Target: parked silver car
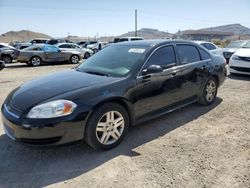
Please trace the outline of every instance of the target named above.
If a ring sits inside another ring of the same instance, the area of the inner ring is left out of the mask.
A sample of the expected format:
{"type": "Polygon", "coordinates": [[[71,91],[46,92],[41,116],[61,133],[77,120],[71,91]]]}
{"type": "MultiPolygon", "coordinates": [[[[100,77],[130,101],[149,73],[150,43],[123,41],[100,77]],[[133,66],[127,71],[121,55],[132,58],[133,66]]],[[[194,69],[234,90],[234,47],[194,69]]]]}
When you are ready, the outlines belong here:
{"type": "Polygon", "coordinates": [[[34,66],[38,66],[42,64],[42,63],[51,62],[59,62],[68,61],[71,63],[75,63],[73,64],[79,63],[79,61],[83,58],[82,53],[76,50],[74,51],[63,51],[58,48],[58,47],[51,45],[46,45],[48,44],[44,45],[33,45],[22,50],[20,50],[20,53],[16,60],[19,62],[24,62],[28,64],[30,64],[34,66]]]}
{"type": "Polygon", "coordinates": [[[16,59],[19,54],[19,51],[15,48],[6,43],[0,43],[0,60],[4,61],[6,63],[11,63],[12,61],[16,59]]]}
{"type": "Polygon", "coordinates": [[[76,44],[70,43],[60,43],[55,45],[63,51],[79,51],[82,55],[84,58],[85,59],[89,58],[93,53],[93,51],[91,49],[83,48],[80,46],[76,44]]]}

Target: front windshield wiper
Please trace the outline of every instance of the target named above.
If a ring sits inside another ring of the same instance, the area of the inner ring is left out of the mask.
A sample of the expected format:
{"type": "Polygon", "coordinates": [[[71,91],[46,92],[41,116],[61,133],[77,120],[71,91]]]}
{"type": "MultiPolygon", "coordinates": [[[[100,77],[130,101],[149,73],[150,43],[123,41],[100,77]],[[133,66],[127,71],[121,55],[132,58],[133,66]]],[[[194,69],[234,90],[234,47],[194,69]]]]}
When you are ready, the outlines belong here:
{"type": "Polygon", "coordinates": [[[83,71],[89,74],[93,74],[103,76],[109,77],[109,75],[104,73],[102,73],[95,71],[83,71]]]}

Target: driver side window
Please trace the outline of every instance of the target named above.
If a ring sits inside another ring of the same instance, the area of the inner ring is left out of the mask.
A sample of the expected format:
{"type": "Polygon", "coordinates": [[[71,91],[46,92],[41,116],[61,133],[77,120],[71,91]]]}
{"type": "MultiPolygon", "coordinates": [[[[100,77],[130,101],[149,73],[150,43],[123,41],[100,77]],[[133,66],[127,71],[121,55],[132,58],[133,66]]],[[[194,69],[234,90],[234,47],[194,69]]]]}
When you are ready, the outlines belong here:
{"type": "Polygon", "coordinates": [[[159,65],[164,69],[171,67],[175,65],[176,65],[176,59],[174,50],[173,46],[166,46],[158,49],[153,53],[147,63],[145,68],[149,67],[151,65],[159,65]]]}

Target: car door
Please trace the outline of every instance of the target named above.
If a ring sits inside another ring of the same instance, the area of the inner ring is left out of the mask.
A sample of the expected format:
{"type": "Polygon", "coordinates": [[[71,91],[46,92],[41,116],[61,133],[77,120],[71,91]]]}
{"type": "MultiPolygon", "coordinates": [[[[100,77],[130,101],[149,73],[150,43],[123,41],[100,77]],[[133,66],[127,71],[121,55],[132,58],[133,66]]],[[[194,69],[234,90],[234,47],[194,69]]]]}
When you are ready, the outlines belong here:
{"type": "Polygon", "coordinates": [[[183,81],[179,79],[178,75],[180,70],[177,66],[177,60],[173,45],[168,45],[166,46],[162,46],[155,50],[143,67],[142,71],[137,78],[137,85],[136,89],[134,93],[134,109],[136,118],[139,118],[145,115],[149,115],[160,110],[165,108],[177,102],[176,95],[180,95],[181,90],[180,89],[183,81]],[[157,73],[149,73],[143,74],[143,71],[147,70],[151,65],[160,65],[163,70],[157,73]]]}
{"type": "Polygon", "coordinates": [[[64,55],[63,54],[59,49],[60,48],[58,48],[54,46],[44,46],[43,50],[45,55],[46,61],[49,62],[55,62],[64,61],[65,59],[64,55]]]}
{"type": "Polygon", "coordinates": [[[179,63],[178,68],[180,71],[178,76],[182,81],[181,91],[182,91],[178,97],[180,101],[189,100],[187,99],[193,100],[198,97],[199,93],[200,95],[200,90],[207,77],[208,73],[208,62],[210,61],[210,57],[209,54],[207,54],[209,58],[207,58],[203,60],[200,53],[201,53],[200,50],[204,51],[204,53],[208,53],[203,50],[198,48],[197,46],[190,44],[176,44],[176,49],[179,60],[179,63]]]}

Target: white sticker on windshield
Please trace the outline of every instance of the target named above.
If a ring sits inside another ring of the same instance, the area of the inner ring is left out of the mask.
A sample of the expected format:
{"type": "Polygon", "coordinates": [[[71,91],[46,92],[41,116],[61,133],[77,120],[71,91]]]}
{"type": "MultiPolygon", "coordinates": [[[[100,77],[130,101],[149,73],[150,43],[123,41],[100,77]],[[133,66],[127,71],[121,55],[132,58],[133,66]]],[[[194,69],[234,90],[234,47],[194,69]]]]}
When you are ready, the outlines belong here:
{"type": "Polygon", "coordinates": [[[145,49],[133,48],[132,48],[127,51],[130,53],[142,53],[146,50],[145,49]]]}

